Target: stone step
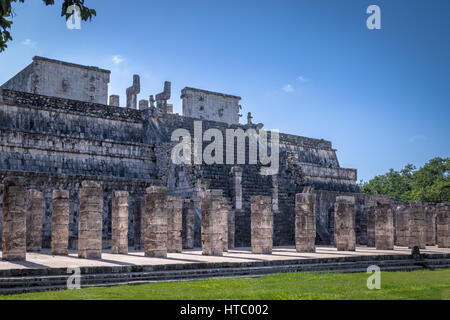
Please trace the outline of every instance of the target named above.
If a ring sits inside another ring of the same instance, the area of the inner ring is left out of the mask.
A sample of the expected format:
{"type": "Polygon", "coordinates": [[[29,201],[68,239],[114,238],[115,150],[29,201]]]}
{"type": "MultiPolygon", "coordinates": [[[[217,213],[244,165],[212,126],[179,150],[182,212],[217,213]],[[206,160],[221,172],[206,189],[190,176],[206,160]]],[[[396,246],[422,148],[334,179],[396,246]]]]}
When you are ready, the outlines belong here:
{"type": "MultiPolygon", "coordinates": [[[[94,285],[112,283],[121,283],[133,281],[158,281],[175,280],[189,278],[204,278],[224,276],[229,276],[260,275],[285,272],[299,272],[303,271],[326,272],[352,272],[349,270],[361,270],[365,271],[369,265],[377,264],[383,271],[406,270],[414,270],[423,269],[424,265],[417,265],[417,261],[413,260],[391,260],[389,261],[367,261],[356,263],[348,262],[323,264],[319,263],[311,264],[300,264],[276,266],[228,268],[202,269],[187,269],[164,271],[143,272],[94,274],[81,274],[81,283],[85,285],[94,285]]],[[[16,277],[0,278],[0,293],[6,293],[15,288],[24,287],[39,287],[43,288],[48,287],[56,287],[65,286],[68,275],[61,275],[57,276],[46,276],[16,277]]],[[[450,268],[450,259],[433,259],[433,261],[429,261],[428,265],[435,268],[450,268]]]]}

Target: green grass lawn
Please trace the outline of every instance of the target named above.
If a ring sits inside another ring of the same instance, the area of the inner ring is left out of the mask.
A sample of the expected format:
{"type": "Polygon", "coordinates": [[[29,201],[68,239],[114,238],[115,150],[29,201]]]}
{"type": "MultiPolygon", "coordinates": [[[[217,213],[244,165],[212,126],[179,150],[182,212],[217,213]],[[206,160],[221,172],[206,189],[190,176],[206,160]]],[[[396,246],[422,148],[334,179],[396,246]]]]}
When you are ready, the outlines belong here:
{"type": "Polygon", "coordinates": [[[369,290],[366,285],[368,274],[364,273],[352,274],[329,273],[325,274],[311,273],[292,273],[271,275],[253,279],[237,278],[199,280],[195,281],[163,282],[140,285],[125,285],[109,287],[34,293],[6,296],[0,296],[0,299],[110,299],[192,299],[196,300],[217,299],[372,299],[450,299],[450,269],[431,271],[397,272],[381,272],[381,290],[369,290]]]}

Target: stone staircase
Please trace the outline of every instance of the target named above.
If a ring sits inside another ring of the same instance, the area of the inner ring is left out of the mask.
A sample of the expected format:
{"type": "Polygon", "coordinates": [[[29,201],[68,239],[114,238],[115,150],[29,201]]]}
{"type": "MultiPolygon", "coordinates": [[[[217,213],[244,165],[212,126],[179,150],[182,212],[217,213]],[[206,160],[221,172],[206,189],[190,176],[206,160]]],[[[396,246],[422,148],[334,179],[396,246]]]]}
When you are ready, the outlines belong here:
{"type": "MultiPolygon", "coordinates": [[[[104,286],[111,286],[125,284],[141,284],[160,281],[175,281],[203,279],[217,277],[257,277],[276,273],[293,272],[338,272],[343,273],[366,272],[368,266],[375,265],[380,267],[381,271],[410,271],[428,269],[450,268],[450,254],[423,254],[421,260],[416,260],[408,255],[392,255],[348,257],[313,259],[262,261],[242,262],[202,263],[136,266],[81,267],[81,287],[104,286]]],[[[46,269],[24,269],[0,270],[0,294],[4,295],[31,292],[67,289],[66,284],[69,276],[65,268],[50,268],[46,269]]]]}

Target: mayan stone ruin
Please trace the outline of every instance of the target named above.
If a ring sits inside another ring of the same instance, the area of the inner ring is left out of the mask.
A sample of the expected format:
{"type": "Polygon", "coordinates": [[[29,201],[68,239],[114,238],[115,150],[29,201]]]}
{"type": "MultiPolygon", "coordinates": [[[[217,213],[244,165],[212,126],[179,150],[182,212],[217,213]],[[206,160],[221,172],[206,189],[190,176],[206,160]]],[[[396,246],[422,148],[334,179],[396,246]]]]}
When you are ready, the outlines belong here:
{"type": "Polygon", "coordinates": [[[26,260],[26,253],[47,250],[56,255],[78,254],[79,258],[100,259],[103,252],[125,254],[132,250],[143,252],[146,257],[167,257],[167,253],[177,253],[190,249],[201,249],[204,255],[223,255],[236,247],[257,253],[269,255],[276,246],[295,246],[298,252],[314,252],[318,246],[333,246],[340,250],[353,251],[357,245],[386,250],[398,246],[404,247],[449,246],[449,204],[407,203],[379,195],[361,194],[358,188],[356,169],[341,167],[332,142],[323,139],[298,136],[282,132],[278,134],[279,150],[267,147],[266,151],[278,151],[277,170],[268,172],[269,165],[250,162],[262,151],[250,143],[265,134],[264,123],[257,123],[258,114],[242,111],[240,96],[184,86],[178,96],[173,93],[171,81],[165,81],[159,90],[148,97],[142,97],[140,76],[136,74],[131,79],[122,99],[119,92],[108,93],[110,71],[99,68],[34,56],[32,63],[0,87],[0,203],[0,219],[3,260],[26,260]],[[190,162],[174,162],[171,154],[177,144],[171,137],[176,130],[182,130],[193,144],[190,162]],[[214,149],[215,162],[202,158],[202,150],[210,150],[210,142],[201,140],[209,131],[224,138],[215,144],[223,147],[220,153],[214,149]],[[180,98],[182,114],[174,113],[172,99],[180,98]]]}
{"type": "Polygon", "coordinates": [[[112,203],[112,247],[111,246],[112,253],[121,254],[128,254],[128,226],[129,196],[128,192],[124,191],[116,191],[113,198],[112,203]]]}
{"type": "Polygon", "coordinates": [[[150,257],[158,257],[163,258],[167,257],[168,222],[167,201],[166,195],[167,191],[165,187],[156,187],[155,186],[147,188],[147,195],[145,199],[145,256],[150,257]]]}
{"type": "Polygon", "coordinates": [[[251,199],[251,245],[252,253],[268,254],[272,253],[273,243],[273,214],[271,204],[271,198],[267,196],[253,196],[251,199]]]}
{"type": "Polygon", "coordinates": [[[52,255],[67,255],[69,243],[68,244],[69,234],[69,192],[66,190],[53,190],[52,215],[52,228],[51,249],[52,255]]]}
{"type": "Polygon", "coordinates": [[[296,233],[295,240],[296,248],[297,252],[315,252],[316,224],[316,217],[315,206],[316,198],[315,194],[310,192],[306,193],[296,194],[296,206],[295,210],[296,214],[295,221],[295,227],[296,233]]]}
{"type": "Polygon", "coordinates": [[[335,209],[335,244],[339,252],[340,251],[354,251],[356,246],[355,231],[355,201],[354,197],[344,196],[340,196],[336,198],[335,209]]]}

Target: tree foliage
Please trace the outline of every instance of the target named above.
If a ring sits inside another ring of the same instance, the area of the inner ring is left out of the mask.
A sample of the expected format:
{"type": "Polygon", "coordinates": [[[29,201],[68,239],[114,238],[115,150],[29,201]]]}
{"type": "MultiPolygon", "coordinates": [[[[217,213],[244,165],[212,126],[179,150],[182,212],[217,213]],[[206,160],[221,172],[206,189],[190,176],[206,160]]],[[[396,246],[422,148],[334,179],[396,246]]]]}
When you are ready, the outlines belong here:
{"type": "MultiPolygon", "coordinates": [[[[11,26],[13,23],[11,19],[14,15],[11,5],[14,2],[19,2],[24,3],[25,0],[0,0],[0,52],[4,51],[7,47],[7,42],[13,40],[10,32],[11,26]]],[[[96,16],[96,12],[94,9],[90,9],[84,5],[85,0],[64,0],[62,5],[61,12],[61,16],[65,16],[67,21],[71,15],[66,12],[68,8],[73,5],[80,7],[80,16],[83,21],[91,20],[93,16],[96,16]]],[[[54,5],[55,0],[41,0],[47,5],[54,5]]]]}
{"type": "Polygon", "coordinates": [[[417,170],[413,165],[409,164],[399,172],[392,169],[386,174],[377,176],[370,180],[369,182],[360,184],[361,192],[369,194],[380,194],[393,197],[407,202],[414,201],[419,201],[436,203],[444,201],[450,201],[450,158],[443,158],[437,157],[432,159],[421,168],[417,170]]]}

